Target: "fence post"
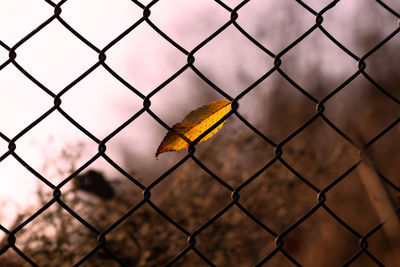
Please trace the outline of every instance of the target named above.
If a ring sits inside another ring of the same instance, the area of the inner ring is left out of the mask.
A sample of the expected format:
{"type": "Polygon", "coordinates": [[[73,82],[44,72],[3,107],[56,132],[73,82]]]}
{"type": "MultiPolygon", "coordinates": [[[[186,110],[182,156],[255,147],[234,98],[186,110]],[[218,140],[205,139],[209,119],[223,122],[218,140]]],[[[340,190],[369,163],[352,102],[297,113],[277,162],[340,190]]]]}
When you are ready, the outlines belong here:
{"type": "Polygon", "coordinates": [[[400,250],[400,221],[397,215],[396,210],[388,195],[371,159],[366,154],[357,169],[358,173],[368,195],[371,203],[379,219],[382,223],[382,228],[390,244],[393,248],[390,256],[397,265],[400,266],[400,254],[398,253],[400,250]]]}

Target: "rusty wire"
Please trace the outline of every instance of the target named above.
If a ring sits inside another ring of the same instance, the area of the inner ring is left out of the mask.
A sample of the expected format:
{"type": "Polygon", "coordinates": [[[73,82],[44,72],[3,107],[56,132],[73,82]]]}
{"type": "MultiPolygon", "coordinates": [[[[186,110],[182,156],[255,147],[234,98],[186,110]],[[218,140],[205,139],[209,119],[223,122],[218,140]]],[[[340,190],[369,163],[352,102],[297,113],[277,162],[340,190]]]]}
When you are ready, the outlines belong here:
{"type": "MultiPolygon", "coordinates": [[[[6,234],[8,243],[0,249],[0,255],[11,249],[33,266],[37,266],[34,260],[22,252],[16,245],[16,234],[52,205],[58,204],[98,237],[97,245],[88,254],[74,265],[81,265],[100,249],[124,267],[128,265],[104,246],[108,234],[130,216],[134,216],[135,212],[144,205],[151,207],[177,229],[187,236],[187,245],[166,265],[171,266],[192,250],[208,265],[215,266],[196,246],[196,237],[234,206],[238,207],[248,218],[256,223],[275,239],[275,249],[258,262],[257,266],[261,266],[279,252],[296,266],[302,265],[282,247],[286,236],[300,225],[319,209],[323,209],[348,231],[360,240],[360,249],[344,265],[348,265],[363,254],[367,256],[379,265],[384,265],[368,249],[368,239],[383,225],[382,221],[363,236],[347,224],[325,204],[327,192],[337,185],[358,167],[362,158],[322,189],[318,187],[302,176],[282,158],[283,152],[282,148],[291,140],[318,118],[320,118],[335,131],[358,150],[363,151],[373,144],[390,130],[400,123],[400,116],[361,147],[342,131],[324,114],[325,104],[336,94],[342,90],[357,77],[363,76],[380,91],[400,107],[400,101],[384,89],[365,72],[367,58],[369,57],[400,32],[400,26],[373,48],[361,56],[357,56],[331,35],[323,26],[324,14],[335,6],[340,0],[334,1],[318,12],[300,0],[295,1],[315,17],[315,24],[293,42],[276,54],[266,48],[240,26],[237,21],[240,9],[251,0],[245,0],[232,9],[220,0],[215,0],[225,11],[230,13],[230,20],[191,50],[187,51],[153,23],[151,19],[151,9],[159,1],[153,0],[146,6],[135,0],[131,2],[143,10],[143,16],[103,48],[99,48],[85,38],[62,18],[62,7],[68,0],[61,1],[57,4],[49,0],[45,1],[54,8],[54,14],[14,45],[10,46],[0,40],[0,45],[9,52],[9,57],[0,67],[0,71],[11,64],[46,93],[54,99],[54,105],[15,136],[7,136],[0,132],[0,138],[8,143],[8,151],[0,156],[0,162],[9,157],[13,157],[24,167],[53,191],[53,198],[36,212],[12,230],[0,225],[0,230],[6,234]],[[186,70],[190,70],[203,80],[220,95],[232,101],[232,109],[226,116],[200,136],[189,146],[188,153],[177,163],[155,180],[147,187],[130,175],[107,155],[107,142],[145,112],[166,129],[171,130],[169,126],[151,110],[151,98],[186,70]],[[92,164],[97,158],[102,158],[143,191],[143,199],[104,231],[99,231],[61,200],[61,189],[69,182],[92,164]],[[54,184],[44,177],[15,152],[19,139],[54,112],[58,112],[68,121],[98,145],[98,153],[58,184],[54,184]],[[62,96],[97,68],[104,68],[115,78],[143,100],[143,107],[129,119],[102,140],[97,138],[81,125],[62,108],[62,96]],[[57,94],[52,91],[35,78],[18,63],[17,50],[27,41],[54,21],[58,21],[69,31],[98,55],[98,61],[57,94]],[[189,159],[195,162],[219,183],[231,192],[231,201],[214,216],[192,232],[186,229],[165,213],[152,201],[151,191],[163,180],[189,159]],[[252,131],[275,149],[275,156],[260,169],[234,189],[203,164],[195,155],[195,146],[197,142],[230,116],[235,116],[252,131]],[[188,58],[187,63],[147,95],[143,94],[120,76],[106,62],[107,51],[141,24],[146,24],[188,58]],[[240,203],[240,191],[276,162],[280,162],[297,176],[299,180],[313,190],[317,199],[315,205],[306,213],[281,232],[276,232],[262,222],[240,203]],[[233,98],[205,76],[195,65],[197,52],[232,24],[239,32],[273,60],[274,65],[251,85],[233,98]],[[302,94],[315,104],[315,113],[306,122],[291,133],[279,143],[274,142],[261,132],[241,115],[238,101],[250,92],[273,73],[278,73],[302,94]],[[333,43],[353,59],[358,68],[349,78],[322,99],[318,99],[309,93],[294,81],[281,69],[282,57],[314,31],[320,31],[333,43]]],[[[399,188],[383,175],[379,174],[385,184],[400,193],[399,188]]],[[[381,1],[375,1],[400,20],[400,15],[381,1]]]]}

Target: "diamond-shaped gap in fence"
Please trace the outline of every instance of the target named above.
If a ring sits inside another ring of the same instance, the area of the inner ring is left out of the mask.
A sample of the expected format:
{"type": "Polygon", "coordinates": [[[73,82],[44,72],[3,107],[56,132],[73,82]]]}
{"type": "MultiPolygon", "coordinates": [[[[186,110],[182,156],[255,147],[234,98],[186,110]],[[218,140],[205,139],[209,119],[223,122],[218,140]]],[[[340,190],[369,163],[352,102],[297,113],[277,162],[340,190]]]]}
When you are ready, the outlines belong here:
{"type": "Polygon", "coordinates": [[[48,110],[50,109],[53,104],[53,100],[43,91],[22,74],[13,66],[9,65],[0,72],[0,82],[2,85],[2,90],[0,90],[0,113],[3,114],[0,118],[0,131],[10,138],[12,138],[48,110]]]}
{"type": "Polygon", "coordinates": [[[282,147],[282,159],[301,175],[307,179],[316,186],[321,189],[326,186],[357,162],[358,158],[358,149],[349,143],[340,135],[335,131],[324,121],[319,117],[309,125],[282,147]]]}
{"type": "MultiPolygon", "coordinates": [[[[154,203],[164,212],[189,231],[193,231],[215,215],[225,206],[231,201],[231,191],[217,181],[209,174],[202,169],[193,161],[189,159],[157,186],[161,187],[162,194],[154,200],[154,203]]],[[[219,177],[223,180],[225,177],[219,177]]]]}
{"type": "Polygon", "coordinates": [[[171,127],[175,124],[183,119],[189,112],[209,103],[218,100],[225,99],[225,97],[218,93],[199,77],[194,73],[190,71],[185,71],[164,87],[153,96],[150,99],[152,104],[150,108],[152,112],[156,114],[161,119],[171,127]]]}
{"type": "MultiPolygon", "coordinates": [[[[40,202],[40,198],[39,191],[48,194],[52,192],[50,188],[42,183],[37,177],[25,168],[15,159],[11,156],[9,156],[0,163],[0,189],[0,201],[1,205],[0,218],[0,224],[7,228],[10,231],[17,227],[21,222],[31,216],[38,209],[40,202]]],[[[3,231],[0,234],[0,239],[4,238],[3,231]]],[[[48,201],[52,198],[48,198],[46,200],[48,201]]]]}
{"type": "Polygon", "coordinates": [[[164,266],[182,250],[187,246],[187,236],[171,224],[153,209],[149,205],[145,204],[133,213],[120,224],[105,236],[107,240],[106,246],[110,250],[124,262],[128,264],[140,266],[164,266]]]}
{"type": "Polygon", "coordinates": [[[332,90],[340,85],[346,78],[351,76],[356,70],[357,62],[337,46],[320,31],[316,30],[291,49],[281,58],[282,64],[280,67],[286,75],[306,91],[317,99],[321,99],[327,95],[332,90]]]}
{"type": "Polygon", "coordinates": [[[85,128],[98,138],[102,139],[111,133],[126,121],[143,107],[143,100],[117,80],[105,70],[102,68],[98,68],[87,77],[81,81],[61,97],[63,110],[85,128]]]}
{"type": "MultiPolygon", "coordinates": [[[[400,81],[400,78],[398,74],[398,62],[400,62],[400,54],[396,52],[400,44],[400,34],[398,34],[395,36],[369,56],[365,61],[366,67],[365,71],[367,75],[377,83],[381,87],[394,97],[398,101],[400,101],[400,92],[398,89],[398,85],[400,81]]],[[[380,37],[376,36],[377,40],[383,40],[384,35],[380,37]]]]}
{"type": "Polygon", "coordinates": [[[45,3],[45,1],[38,3],[33,2],[28,0],[16,1],[9,0],[11,1],[2,1],[2,7],[0,10],[0,25],[4,25],[0,29],[1,40],[11,46],[18,42],[18,41],[24,37],[41,24],[47,19],[52,16],[54,12],[54,8],[49,5],[45,3]]]}
{"type": "Polygon", "coordinates": [[[265,1],[259,0],[257,1],[251,1],[241,8],[238,12],[239,18],[238,16],[237,22],[240,26],[261,44],[272,52],[276,54],[289,45],[309,29],[315,22],[315,17],[305,9],[296,3],[296,1],[265,1]]]}
{"type": "MultiPolygon", "coordinates": [[[[256,87],[249,93],[249,97],[252,99],[258,98],[258,108],[260,111],[260,122],[250,120],[262,133],[275,142],[279,142],[282,140],[299,127],[315,114],[315,103],[300,92],[278,73],[274,71],[271,76],[256,87]],[[258,91],[263,92],[257,97],[258,93],[254,95],[251,94],[258,91]]],[[[246,103],[246,97],[242,99],[246,103]]],[[[241,112],[241,108],[239,106],[239,112],[241,112]]],[[[246,104],[247,106],[251,106],[250,104],[246,104]]]]}
{"type": "Polygon", "coordinates": [[[98,145],[82,132],[68,122],[62,115],[55,111],[31,129],[16,141],[16,153],[26,162],[39,173],[48,178],[51,182],[56,184],[76,170],[77,166],[81,166],[98,153],[98,145]]]}
{"type": "Polygon", "coordinates": [[[197,235],[196,240],[196,248],[212,262],[218,266],[253,266],[267,254],[273,250],[275,246],[274,237],[263,229],[255,222],[246,215],[237,207],[235,205],[210,225],[197,235]]]}
{"type": "Polygon", "coordinates": [[[361,141],[365,142],[376,135],[397,118],[399,114],[399,105],[394,102],[363,77],[359,76],[339,92],[328,100],[325,104],[325,114],[338,128],[355,141],[361,141]]]}
{"type": "Polygon", "coordinates": [[[236,115],[232,115],[217,135],[203,144],[197,145],[195,155],[204,165],[230,185],[235,188],[255,173],[271,160],[274,156],[273,151],[275,148],[247,127],[247,126],[237,119],[236,115]]]}
{"type": "MultiPolygon", "coordinates": [[[[65,264],[72,265],[77,262],[97,245],[97,235],[86,227],[60,206],[56,202],[20,230],[16,235],[16,244],[24,253],[35,261],[40,266],[52,265],[54,264],[59,266],[65,264]]],[[[49,195],[44,198],[44,205],[51,196],[49,195]]]]}
{"type": "Polygon", "coordinates": [[[227,93],[233,95],[245,89],[271,69],[273,68],[273,61],[271,57],[255,45],[244,36],[232,25],[231,25],[198,50],[194,55],[195,59],[194,66],[208,79],[227,93]]]}
{"type": "Polygon", "coordinates": [[[273,72],[269,77],[264,80],[247,93],[245,96],[238,101],[239,105],[239,111],[240,117],[244,118],[246,121],[255,127],[262,133],[268,137],[269,137],[267,130],[269,126],[268,119],[273,114],[270,114],[270,110],[273,106],[276,96],[277,92],[283,91],[279,83],[284,81],[280,75],[275,72],[273,72]]]}
{"type": "Polygon", "coordinates": [[[280,232],[289,226],[306,212],[314,206],[316,197],[318,193],[298,178],[280,162],[275,162],[254,180],[243,188],[240,192],[240,203],[245,208],[254,216],[268,227],[276,232],[280,232]]]}
{"type": "Polygon", "coordinates": [[[299,225],[282,238],[284,243],[283,248],[289,252],[298,262],[304,266],[341,266],[354,254],[359,250],[359,238],[345,228],[334,219],[325,211],[320,207],[319,209],[299,225]]]}
{"type": "Polygon", "coordinates": [[[117,176],[112,176],[106,172],[102,171],[94,166],[104,166],[108,164],[104,159],[98,159],[86,169],[76,176],[70,181],[62,189],[63,194],[61,198],[63,202],[67,204],[75,212],[101,232],[111,225],[143,199],[142,190],[128,181],[125,177],[117,176]]]}
{"type": "Polygon", "coordinates": [[[150,27],[144,22],[134,29],[127,35],[113,46],[106,53],[107,57],[106,64],[110,66],[115,72],[143,94],[146,95],[156,88],[166,80],[187,64],[187,56],[172,45],[150,27]]]}
{"type": "MultiPolygon", "coordinates": [[[[161,154],[156,160],[155,153],[163,138],[167,131],[146,112],[144,112],[119,133],[106,143],[107,148],[106,155],[112,159],[117,164],[141,183],[146,186],[150,185],[154,181],[182,159],[187,152],[187,150],[161,154]]],[[[158,195],[159,185],[152,190],[152,196],[158,195]]]]}
{"type": "MultiPolygon", "coordinates": [[[[382,196],[374,194],[375,199],[370,199],[369,192],[372,188],[366,188],[366,186],[363,182],[364,177],[360,177],[360,173],[356,170],[355,170],[329,190],[326,194],[327,197],[326,204],[332,211],[355,230],[361,234],[365,234],[379,223],[380,219],[373,203],[377,201],[377,199],[381,199],[382,196]],[[361,220],[358,218],[364,218],[361,220]]],[[[357,167],[361,169],[361,166],[357,167]]]]}
{"type": "Polygon", "coordinates": [[[111,2],[104,0],[99,1],[93,0],[88,0],[90,1],[80,2],[68,1],[61,6],[62,10],[61,18],[75,30],[85,38],[100,49],[105,46],[141,18],[142,18],[143,10],[132,1],[119,0],[111,2]],[[90,17],[87,16],[90,12],[90,17]]]}
{"type": "Polygon", "coordinates": [[[376,1],[366,1],[359,0],[350,2],[344,1],[340,1],[331,9],[323,15],[324,21],[322,25],[332,36],[353,53],[360,57],[379,43],[384,37],[379,40],[372,41],[378,35],[386,36],[393,32],[398,26],[398,18],[397,18],[387,11],[376,1]]]}
{"type": "Polygon", "coordinates": [[[151,8],[151,12],[150,20],[166,34],[185,49],[190,50],[194,48],[228,21],[230,16],[230,12],[221,7],[219,4],[214,1],[201,2],[193,0],[186,1],[172,0],[174,1],[165,2],[161,1],[159,2],[151,8]]]}
{"type": "Polygon", "coordinates": [[[20,65],[36,79],[54,93],[57,93],[63,89],[90,68],[98,61],[98,54],[90,48],[76,37],[57,21],[53,21],[24,43],[16,50],[17,55],[16,60],[20,65]]]}

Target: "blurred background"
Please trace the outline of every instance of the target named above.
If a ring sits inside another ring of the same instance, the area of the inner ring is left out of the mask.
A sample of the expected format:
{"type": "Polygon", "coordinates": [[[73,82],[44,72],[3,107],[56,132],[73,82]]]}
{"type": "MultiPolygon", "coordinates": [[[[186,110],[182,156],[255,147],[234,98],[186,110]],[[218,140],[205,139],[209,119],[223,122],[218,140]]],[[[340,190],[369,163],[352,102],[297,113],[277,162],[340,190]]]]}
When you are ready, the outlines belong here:
{"type": "MultiPolygon", "coordinates": [[[[398,220],[400,176],[399,90],[400,34],[396,35],[370,55],[371,50],[399,28],[400,1],[385,0],[392,13],[385,9],[379,1],[343,0],[323,14],[322,27],[344,47],[339,47],[317,28],[289,50],[284,50],[316,24],[315,15],[328,5],[329,1],[304,1],[309,10],[294,0],[274,1],[251,0],[239,9],[236,23],[260,44],[275,55],[282,54],[280,72],[275,71],[240,99],[238,113],[274,143],[279,144],[317,114],[316,103],[326,98],[324,116],[351,141],[346,139],[319,117],[283,145],[281,158],[265,170],[264,166],[275,158],[274,147],[247,126],[234,113],[215,137],[196,146],[196,158],[231,187],[236,188],[260,170],[260,174],[240,192],[240,204],[275,233],[282,233],[318,203],[317,193],[328,186],[325,205],[283,237],[285,251],[303,266],[341,266],[360,252],[360,238],[365,235],[369,248],[354,259],[353,266],[375,266],[377,261],[388,266],[399,266],[400,226],[398,220]],[[358,162],[361,148],[386,128],[390,129],[363,151],[363,162],[337,183],[331,184],[358,162]],[[359,71],[357,58],[365,57],[365,75],[359,75],[347,84],[347,80],[359,71]],[[371,232],[382,221],[382,226],[371,232]]],[[[129,28],[143,17],[143,9],[137,1],[69,0],[62,3],[60,21],[56,17],[28,39],[24,38],[54,15],[53,1],[5,0],[0,2],[0,225],[11,232],[53,198],[53,190],[28,170],[12,155],[8,155],[8,141],[17,137],[15,154],[53,185],[57,185],[98,154],[98,144],[56,110],[22,135],[22,131],[54,106],[54,99],[47,91],[57,94],[68,88],[61,96],[61,109],[99,140],[103,140],[143,108],[143,97],[152,93],[150,110],[170,127],[192,110],[211,101],[239,95],[274,67],[274,59],[231,24],[214,38],[197,49],[198,45],[230,20],[231,12],[241,1],[225,1],[225,7],[217,1],[174,0],[157,2],[151,6],[150,22],[186,51],[195,50],[194,68],[208,79],[208,83],[189,67],[166,85],[162,84],[187,64],[187,55],[172,45],[145,21],[133,28],[129,28]],[[105,66],[99,65],[99,51],[105,49],[105,66]],[[88,41],[88,45],[71,32],[63,22],[88,41]],[[15,49],[16,61],[10,62],[9,51],[15,49]],[[113,41],[127,29],[131,30],[114,44],[113,41]],[[226,93],[222,96],[213,86],[226,93]],[[110,73],[116,73],[124,83],[110,73]]],[[[63,202],[101,233],[143,200],[142,190],[100,156],[61,189],[63,202]]],[[[193,232],[231,202],[231,191],[219,183],[190,158],[151,190],[153,203],[188,231],[193,232]]],[[[56,202],[16,233],[16,247],[40,266],[69,266],[78,262],[97,245],[97,236],[56,202]]],[[[172,225],[149,205],[145,203],[107,235],[107,248],[128,266],[163,266],[187,246],[187,236],[172,225]]],[[[216,266],[253,266],[276,249],[275,236],[265,230],[234,206],[197,236],[196,246],[216,266]]],[[[156,161],[154,154],[167,130],[145,111],[106,143],[106,155],[146,187],[186,156],[187,151],[162,154],[156,161]]],[[[30,266],[12,248],[8,249],[6,232],[0,228],[0,266],[30,266]]],[[[120,266],[108,253],[100,249],[84,263],[88,266],[120,266]]],[[[202,266],[207,264],[191,250],[175,266],[202,266]]],[[[291,266],[295,264],[279,251],[264,266],[291,266]]]]}

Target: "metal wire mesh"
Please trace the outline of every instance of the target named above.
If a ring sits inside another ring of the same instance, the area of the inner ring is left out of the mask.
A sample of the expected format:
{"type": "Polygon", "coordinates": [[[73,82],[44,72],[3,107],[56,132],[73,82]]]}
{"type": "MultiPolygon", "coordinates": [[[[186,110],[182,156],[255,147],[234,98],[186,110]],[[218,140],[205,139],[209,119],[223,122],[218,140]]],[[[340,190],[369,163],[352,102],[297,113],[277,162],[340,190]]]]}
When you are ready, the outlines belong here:
{"type": "MultiPolygon", "coordinates": [[[[259,267],[280,253],[296,266],[302,266],[284,247],[285,237],[320,209],[324,210],[350,233],[360,240],[360,247],[356,254],[352,255],[344,265],[348,265],[364,254],[379,266],[384,264],[368,250],[369,239],[386,223],[382,221],[365,234],[358,232],[326,205],[327,193],[358,168],[363,158],[361,153],[359,159],[349,168],[325,187],[320,188],[301,175],[287,162],[282,158],[284,146],[308,127],[317,119],[321,119],[345,140],[361,152],[366,150],[399,124],[400,115],[376,135],[361,146],[348,136],[325,115],[325,104],[358,77],[363,77],[395,104],[400,107],[400,100],[379,85],[366,71],[366,60],[400,32],[400,27],[389,34],[378,44],[362,56],[358,56],[347,48],[323,27],[324,14],[335,7],[339,0],[334,1],[318,12],[300,0],[295,0],[299,5],[315,17],[315,23],[293,42],[276,54],[265,47],[238,24],[237,20],[241,10],[250,0],[243,1],[233,9],[223,2],[216,0],[220,7],[230,14],[230,19],[221,27],[205,39],[190,51],[186,50],[153,23],[151,19],[151,9],[160,1],[151,1],[147,6],[135,0],[131,3],[143,9],[143,16],[103,48],[98,48],[64,20],[62,14],[63,6],[67,0],[57,3],[47,0],[45,1],[54,8],[54,14],[14,45],[10,46],[0,40],[0,46],[8,51],[9,57],[0,67],[0,71],[12,64],[23,74],[54,100],[54,105],[47,111],[15,136],[7,136],[0,132],[0,138],[8,143],[8,151],[0,156],[0,163],[8,157],[12,157],[44,184],[53,190],[53,198],[31,216],[12,229],[0,225],[0,230],[8,236],[6,245],[0,248],[0,256],[9,250],[15,251],[20,257],[33,266],[37,266],[36,262],[22,251],[16,244],[16,234],[29,224],[52,205],[59,205],[90,231],[97,236],[97,245],[84,257],[79,260],[75,265],[83,264],[101,249],[123,267],[129,265],[108,249],[105,245],[108,235],[129,217],[134,215],[143,206],[147,205],[160,215],[169,223],[187,237],[187,246],[168,262],[168,266],[173,265],[190,252],[197,254],[206,265],[216,266],[196,245],[196,238],[219,218],[236,205],[247,217],[258,225],[275,240],[275,248],[257,263],[259,267]],[[133,177],[107,155],[107,143],[120,132],[139,117],[146,113],[167,130],[171,127],[153,112],[151,99],[176,78],[186,71],[192,71],[223,97],[232,101],[232,109],[226,116],[191,143],[186,156],[150,184],[146,186],[133,177]],[[102,158],[143,191],[143,199],[104,231],[100,231],[79,215],[61,199],[63,187],[91,165],[97,158],[102,158]],[[54,184],[44,177],[20,157],[16,151],[18,140],[52,114],[59,112],[70,124],[78,129],[98,145],[98,153],[58,184],[54,184]],[[58,21],[83,43],[98,54],[98,61],[62,90],[56,94],[34,77],[18,63],[17,51],[27,41],[54,21],[58,21]],[[98,68],[103,68],[135,94],[143,100],[143,107],[129,119],[102,140],[100,140],[65,111],[62,106],[63,95],[98,68]],[[226,183],[196,157],[196,143],[230,116],[235,116],[253,132],[274,148],[275,154],[271,160],[237,187],[233,187],[226,183]],[[155,204],[152,200],[151,193],[162,181],[188,160],[192,160],[231,193],[231,201],[220,211],[194,231],[187,230],[155,204]],[[107,51],[142,24],[146,24],[187,58],[187,63],[147,95],[142,93],[125,80],[107,64],[107,51]],[[217,86],[195,66],[196,53],[230,26],[234,26],[239,32],[273,60],[274,65],[253,83],[234,97],[217,86]],[[314,206],[283,231],[276,232],[260,220],[242,205],[240,195],[241,191],[275,163],[280,162],[304,184],[316,193],[317,200],[314,206]],[[279,143],[275,143],[244,118],[240,112],[239,101],[273,73],[278,73],[302,94],[315,104],[315,113],[304,123],[279,143]],[[282,57],[304,40],[307,36],[316,31],[320,32],[358,64],[358,69],[345,81],[323,98],[319,99],[308,92],[294,81],[281,69],[282,57]]],[[[400,188],[383,175],[379,174],[382,182],[399,193],[400,188]]],[[[380,0],[375,0],[381,7],[400,19],[400,15],[380,0]]]]}

